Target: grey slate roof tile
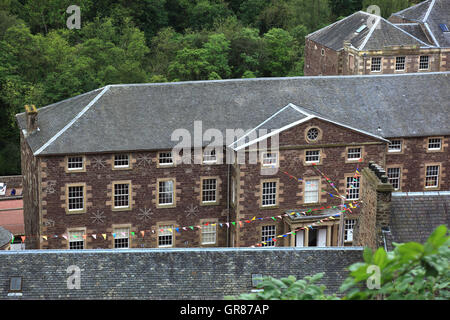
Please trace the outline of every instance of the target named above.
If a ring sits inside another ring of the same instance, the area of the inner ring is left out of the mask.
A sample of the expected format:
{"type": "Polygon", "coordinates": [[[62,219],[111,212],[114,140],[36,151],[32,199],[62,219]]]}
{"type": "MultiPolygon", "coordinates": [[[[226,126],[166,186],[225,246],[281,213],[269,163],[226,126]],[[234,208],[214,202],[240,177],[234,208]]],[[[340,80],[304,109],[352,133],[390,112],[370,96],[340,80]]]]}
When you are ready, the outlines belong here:
{"type": "MultiPolygon", "coordinates": [[[[443,135],[450,134],[450,72],[407,74],[402,75],[263,78],[132,85],[113,85],[82,115],[70,126],[66,125],[99,94],[100,90],[57,103],[47,107],[38,113],[38,125],[41,129],[26,139],[34,152],[42,149],[40,155],[57,154],[169,149],[179,142],[170,140],[173,131],[180,128],[188,130],[193,138],[194,121],[202,121],[203,130],[214,128],[222,131],[225,138],[225,129],[252,129],[290,103],[322,115],[330,120],[386,138],[393,137],[443,135]],[[42,148],[59,130],[65,126],[69,127],[46,147],[42,148]]],[[[19,126],[25,130],[25,113],[17,114],[19,126]]],[[[289,119],[283,117],[274,121],[271,126],[280,125],[289,119]]]]}

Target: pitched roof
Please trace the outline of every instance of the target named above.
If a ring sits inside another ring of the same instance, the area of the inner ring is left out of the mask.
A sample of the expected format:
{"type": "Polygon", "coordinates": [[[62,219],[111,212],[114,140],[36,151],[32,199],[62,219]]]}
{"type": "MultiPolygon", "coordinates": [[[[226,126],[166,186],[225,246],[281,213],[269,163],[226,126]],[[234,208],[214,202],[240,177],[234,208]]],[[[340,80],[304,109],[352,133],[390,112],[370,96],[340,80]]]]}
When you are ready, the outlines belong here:
{"type": "MultiPolygon", "coordinates": [[[[265,78],[126,85],[113,85],[39,109],[38,124],[40,130],[29,135],[26,139],[35,155],[86,153],[170,149],[179,142],[170,140],[175,129],[186,129],[194,138],[194,121],[201,120],[203,130],[214,128],[220,130],[225,138],[226,129],[241,129],[248,130],[254,128],[290,103],[317,113],[333,121],[383,137],[425,136],[450,134],[450,80],[450,72],[389,75],[265,78]]],[[[26,114],[22,113],[16,116],[21,130],[26,129],[26,114]]]]}
{"type": "Polygon", "coordinates": [[[319,282],[327,287],[326,293],[336,293],[349,272],[346,267],[362,260],[362,247],[338,248],[315,248],[244,248],[158,249],[74,250],[38,250],[8,251],[0,252],[0,300],[9,299],[150,299],[164,300],[169,299],[207,300],[211,299],[222,300],[225,295],[237,295],[250,292],[252,288],[252,274],[279,278],[293,275],[299,279],[324,271],[324,276],[319,282]],[[22,277],[22,297],[7,294],[9,281],[12,276],[22,277]],[[80,289],[68,289],[69,276],[74,274],[73,270],[67,271],[69,266],[80,267],[80,289]]]}
{"type": "Polygon", "coordinates": [[[434,43],[430,42],[419,23],[403,23],[401,24],[394,24],[398,27],[417,38],[425,43],[426,43],[431,46],[435,44],[434,43]]]}
{"type": "Polygon", "coordinates": [[[433,40],[435,46],[448,48],[450,45],[450,32],[445,32],[438,26],[441,24],[447,24],[450,28],[450,1],[446,0],[427,0],[416,5],[395,13],[391,15],[400,17],[406,20],[418,22],[424,25],[433,40]]]}
{"type": "Polygon", "coordinates": [[[393,249],[392,242],[402,243],[412,241],[424,243],[435,228],[442,224],[450,226],[450,191],[440,192],[430,192],[392,193],[390,226],[390,234],[387,235],[387,243],[389,251],[393,249]]]}
{"type": "Polygon", "coordinates": [[[429,45],[413,35],[408,33],[382,17],[362,11],[360,11],[306,36],[307,38],[336,51],[343,49],[344,41],[349,41],[353,47],[359,50],[379,50],[384,47],[406,45],[410,46],[415,45],[419,47],[428,47],[429,45]],[[363,26],[367,26],[361,32],[356,32],[363,26]]]}

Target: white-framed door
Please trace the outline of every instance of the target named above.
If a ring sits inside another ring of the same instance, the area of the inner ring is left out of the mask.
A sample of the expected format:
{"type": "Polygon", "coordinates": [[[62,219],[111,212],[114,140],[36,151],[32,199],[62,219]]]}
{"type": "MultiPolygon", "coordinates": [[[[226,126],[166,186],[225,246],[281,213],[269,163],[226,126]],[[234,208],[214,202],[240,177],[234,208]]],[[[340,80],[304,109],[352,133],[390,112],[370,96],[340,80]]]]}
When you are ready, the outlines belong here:
{"type": "Polygon", "coordinates": [[[304,247],[304,230],[298,230],[300,231],[296,232],[296,247],[304,247]]]}
{"type": "Polygon", "coordinates": [[[320,247],[326,247],[327,241],[327,228],[320,228],[322,229],[318,229],[317,240],[317,246],[320,247]]]}

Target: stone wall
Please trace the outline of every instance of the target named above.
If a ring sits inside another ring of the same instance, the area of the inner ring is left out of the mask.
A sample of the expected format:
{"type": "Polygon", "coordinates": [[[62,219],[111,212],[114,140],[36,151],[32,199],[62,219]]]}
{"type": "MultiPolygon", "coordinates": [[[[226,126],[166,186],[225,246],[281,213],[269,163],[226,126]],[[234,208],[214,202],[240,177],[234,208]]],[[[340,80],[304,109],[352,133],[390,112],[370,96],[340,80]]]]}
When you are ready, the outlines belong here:
{"type": "Polygon", "coordinates": [[[338,289],[348,274],[347,267],[362,260],[362,248],[282,248],[274,249],[268,248],[248,249],[221,248],[223,249],[143,249],[121,250],[81,250],[77,251],[57,250],[47,250],[16,252],[0,252],[0,299],[177,299],[220,300],[227,295],[237,295],[252,291],[252,275],[272,276],[278,278],[294,275],[298,279],[321,272],[325,273],[320,283],[326,285],[328,293],[338,293],[338,289]],[[9,278],[14,276],[22,277],[23,288],[20,297],[8,297],[9,278]],[[80,289],[67,289],[67,281],[74,271],[67,272],[68,266],[75,266],[81,269],[80,276],[80,289]]]}

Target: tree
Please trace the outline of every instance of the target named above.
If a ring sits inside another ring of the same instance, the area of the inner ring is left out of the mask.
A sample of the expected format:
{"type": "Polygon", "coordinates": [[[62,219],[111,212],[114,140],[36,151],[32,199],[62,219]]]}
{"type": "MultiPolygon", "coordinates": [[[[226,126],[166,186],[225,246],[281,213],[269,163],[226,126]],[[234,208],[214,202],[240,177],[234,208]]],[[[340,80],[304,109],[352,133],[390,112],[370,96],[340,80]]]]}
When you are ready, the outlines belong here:
{"type": "Polygon", "coordinates": [[[288,70],[290,70],[292,65],[292,53],[291,49],[294,39],[287,31],[277,28],[273,28],[266,33],[263,38],[264,48],[264,53],[262,65],[264,76],[282,76],[287,74],[288,70]]]}

